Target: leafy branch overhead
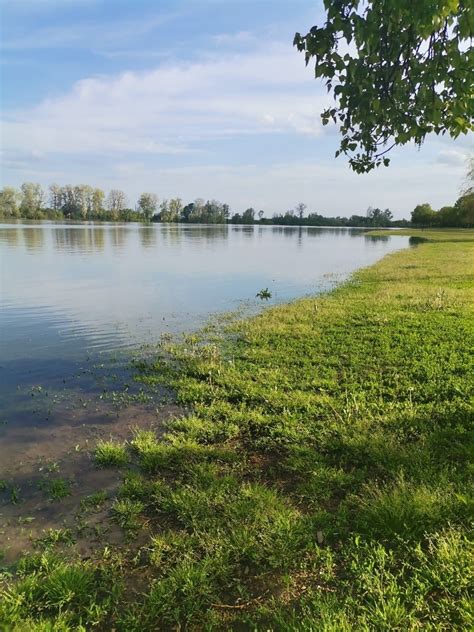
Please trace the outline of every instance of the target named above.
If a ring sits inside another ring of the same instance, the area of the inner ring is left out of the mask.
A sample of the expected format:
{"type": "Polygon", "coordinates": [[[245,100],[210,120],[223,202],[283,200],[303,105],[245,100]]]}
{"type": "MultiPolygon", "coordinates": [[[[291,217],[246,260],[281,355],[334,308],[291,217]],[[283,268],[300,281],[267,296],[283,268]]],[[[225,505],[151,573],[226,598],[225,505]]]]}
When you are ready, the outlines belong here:
{"type": "Polygon", "coordinates": [[[324,125],[331,120],[339,124],[342,138],[336,156],[342,153],[348,156],[350,165],[355,172],[365,173],[382,164],[390,164],[386,155],[392,147],[413,141],[420,147],[428,133],[443,134],[447,132],[454,138],[474,128],[474,97],[473,82],[474,52],[471,45],[474,31],[474,12],[472,0],[324,0],[326,23],[320,27],[314,25],[306,35],[295,34],[294,45],[305,54],[306,64],[315,61],[315,76],[323,78],[336,103],[321,114],[324,125]]]}

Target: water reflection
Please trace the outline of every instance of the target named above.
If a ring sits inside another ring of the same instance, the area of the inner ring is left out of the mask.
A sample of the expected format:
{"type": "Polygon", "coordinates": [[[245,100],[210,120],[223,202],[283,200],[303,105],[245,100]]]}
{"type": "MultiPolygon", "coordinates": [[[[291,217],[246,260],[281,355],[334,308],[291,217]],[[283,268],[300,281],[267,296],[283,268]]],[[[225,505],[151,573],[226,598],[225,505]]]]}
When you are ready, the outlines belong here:
{"type": "Polygon", "coordinates": [[[157,231],[153,225],[147,224],[140,227],[139,234],[141,243],[145,249],[156,245],[157,241],[157,231]]]}
{"type": "Polygon", "coordinates": [[[100,226],[93,227],[89,226],[78,227],[72,226],[53,228],[52,231],[55,247],[60,251],[76,252],[81,253],[89,253],[101,251],[104,249],[106,231],[104,227],[100,226]]]}
{"type": "Polygon", "coordinates": [[[124,227],[120,225],[114,225],[109,227],[109,234],[113,249],[120,252],[124,250],[125,245],[129,235],[129,231],[128,227],[124,227]]]}
{"type": "Polygon", "coordinates": [[[31,252],[42,250],[44,243],[44,231],[39,228],[32,227],[30,228],[26,228],[22,230],[22,234],[23,240],[27,250],[31,252]]]}
{"type": "Polygon", "coordinates": [[[369,234],[364,234],[364,237],[368,243],[372,243],[383,242],[387,243],[389,241],[390,237],[391,236],[385,235],[373,235],[369,234]]]}
{"type": "Polygon", "coordinates": [[[409,238],[385,236],[374,238],[359,230],[319,227],[195,225],[81,224],[18,222],[0,225],[1,265],[0,328],[0,355],[3,361],[48,357],[67,360],[73,357],[83,357],[85,351],[112,350],[157,340],[162,332],[199,328],[211,312],[233,310],[245,299],[256,309],[262,306],[254,297],[262,287],[268,287],[273,295],[272,303],[282,301],[330,287],[357,268],[371,264],[386,253],[407,245],[409,238]]]}

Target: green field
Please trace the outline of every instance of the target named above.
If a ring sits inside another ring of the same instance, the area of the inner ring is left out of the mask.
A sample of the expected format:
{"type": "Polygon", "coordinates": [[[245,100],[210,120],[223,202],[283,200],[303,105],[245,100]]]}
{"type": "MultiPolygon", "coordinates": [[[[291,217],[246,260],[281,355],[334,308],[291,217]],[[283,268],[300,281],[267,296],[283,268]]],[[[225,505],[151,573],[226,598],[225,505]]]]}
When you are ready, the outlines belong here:
{"type": "MultiPolygon", "coordinates": [[[[100,442],[95,455],[99,467],[118,467],[123,471],[123,483],[108,512],[108,518],[129,535],[127,546],[112,546],[83,561],[60,529],[50,533],[43,549],[27,555],[1,577],[0,629],[21,631],[120,630],[124,632],[162,630],[293,630],[297,631],[394,630],[468,630],[474,627],[471,589],[474,572],[471,523],[472,515],[474,280],[474,231],[412,231],[430,240],[391,255],[327,295],[268,309],[255,318],[213,326],[179,344],[165,343],[154,361],[138,364],[138,378],[149,385],[169,383],[187,414],[172,422],[163,438],[146,429],[132,431],[128,443],[100,442]]],[[[105,499],[82,501],[88,512],[102,505],[105,499]]]]}

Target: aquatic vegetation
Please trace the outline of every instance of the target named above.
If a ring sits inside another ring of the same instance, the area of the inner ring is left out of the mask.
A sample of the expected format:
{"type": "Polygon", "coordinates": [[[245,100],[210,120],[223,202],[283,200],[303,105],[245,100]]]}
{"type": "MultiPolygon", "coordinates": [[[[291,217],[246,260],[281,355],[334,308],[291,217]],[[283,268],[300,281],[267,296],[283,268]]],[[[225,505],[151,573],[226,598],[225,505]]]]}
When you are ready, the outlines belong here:
{"type": "Polygon", "coordinates": [[[256,295],[256,298],[260,298],[262,300],[268,300],[272,297],[272,293],[270,292],[268,288],[263,288],[265,289],[261,289],[256,295]]]}
{"type": "Polygon", "coordinates": [[[50,501],[58,501],[63,499],[71,494],[71,483],[66,479],[60,477],[56,478],[43,478],[39,484],[39,488],[45,492],[48,497],[50,501]]]}
{"type": "Polygon", "coordinates": [[[100,490],[96,492],[81,499],[80,504],[81,508],[85,510],[96,510],[100,508],[106,501],[108,497],[107,492],[103,490],[100,490]]]}

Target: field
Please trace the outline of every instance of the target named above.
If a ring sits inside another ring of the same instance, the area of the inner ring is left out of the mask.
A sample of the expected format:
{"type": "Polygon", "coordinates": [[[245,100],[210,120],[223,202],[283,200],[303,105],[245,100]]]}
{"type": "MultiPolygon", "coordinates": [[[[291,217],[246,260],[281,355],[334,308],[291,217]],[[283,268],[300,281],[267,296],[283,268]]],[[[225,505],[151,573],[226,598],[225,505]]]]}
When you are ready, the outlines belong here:
{"type": "MultiPolygon", "coordinates": [[[[134,631],[184,629],[347,631],[352,630],[467,630],[473,628],[472,482],[473,428],[472,408],[474,317],[474,231],[409,231],[427,240],[405,251],[392,254],[327,295],[268,309],[255,318],[216,324],[177,343],[165,340],[153,359],[136,363],[137,379],[149,387],[165,383],[173,388],[183,414],[168,422],[165,434],[148,427],[133,428],[127,441],[99,441],[93,455],[97,468],[116,468],[124,478],[116,494],[76,495],[81,525],[98,511],[103,512],[103,529],[109,523],[126,535],[120,546],[106,541],[84,559],[75,545],[78,534],[73,529],[51,528],[14,567],[5,568],[1,576],[0,629],[24,631],[111,630],[134,631]]],[[[70,490],[60,487],[49,492],[60,496],[70,490]]]]}

